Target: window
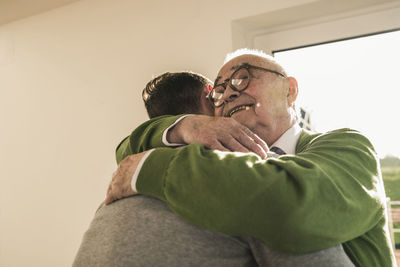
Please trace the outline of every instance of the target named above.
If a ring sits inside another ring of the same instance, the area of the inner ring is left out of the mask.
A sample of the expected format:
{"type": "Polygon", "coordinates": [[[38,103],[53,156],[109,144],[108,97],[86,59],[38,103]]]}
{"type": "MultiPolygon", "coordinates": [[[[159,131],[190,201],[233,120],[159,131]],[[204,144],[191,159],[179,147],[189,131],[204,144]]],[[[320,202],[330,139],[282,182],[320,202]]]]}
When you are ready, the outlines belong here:
{"type": "Polygon", "coordinates": [[[297,104],[309,112],[312,125],[317,131],[325,131],[337,128],[347,127],[359,130],[366,134],[372,141],[378,153],[382,157],[388,154],[400,156],[400,110],[399,106],[400,96],[400,83],[398,65],[400,61],[400,31],[386,33],[295,49],[275,52],[274,56],[299,82],[299,96],[297,104]]]}

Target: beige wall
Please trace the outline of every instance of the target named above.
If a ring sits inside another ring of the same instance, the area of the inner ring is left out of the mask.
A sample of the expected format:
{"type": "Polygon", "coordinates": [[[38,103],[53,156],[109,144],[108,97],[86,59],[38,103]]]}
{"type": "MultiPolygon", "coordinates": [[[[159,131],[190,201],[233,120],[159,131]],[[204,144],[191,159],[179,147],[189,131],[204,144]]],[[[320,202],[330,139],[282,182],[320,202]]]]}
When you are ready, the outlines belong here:
{"type": "Polygon", "coordinates": [[[168,70],[173,71],[192,69],[213,78],[225,55],[232,47],[231,20],[312,1],[285,0],[281,1],[250,0],[238,8],[230,1],[189,1],[185,0],[159,1],[107,0],[88,0],[77,2],[48,12],[0,26],[0,196],[0,266],[70,266],[84,232],[87,228],[97,207],[104,198],[106,188],[115,168],[114,150],[119,141],[147,117],[140,98],[141,89],[152,76],[168,70]]]}

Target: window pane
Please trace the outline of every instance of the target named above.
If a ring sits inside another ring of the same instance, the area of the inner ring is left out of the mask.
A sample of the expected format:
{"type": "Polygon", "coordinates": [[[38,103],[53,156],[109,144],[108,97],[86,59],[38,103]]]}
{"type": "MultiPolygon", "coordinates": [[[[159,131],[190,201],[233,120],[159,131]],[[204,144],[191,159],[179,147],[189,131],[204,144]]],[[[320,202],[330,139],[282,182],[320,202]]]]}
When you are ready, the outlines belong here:
{"type": "Polygon", "coordinates": [[[311,112],[311,119],[315,129],[321,131],[344,127],[350,127],[361,131],[368,136],[373,143],[380,157],[390,154],[391,155],[400,156],[400,114],[399,110],[400,90],[400,70],[398,66],[400,62],[400,31],[381,34],[325,44],[274,53],[275,57],[299,83],[299,96],[297,105],[302,106],[311,112]]]}

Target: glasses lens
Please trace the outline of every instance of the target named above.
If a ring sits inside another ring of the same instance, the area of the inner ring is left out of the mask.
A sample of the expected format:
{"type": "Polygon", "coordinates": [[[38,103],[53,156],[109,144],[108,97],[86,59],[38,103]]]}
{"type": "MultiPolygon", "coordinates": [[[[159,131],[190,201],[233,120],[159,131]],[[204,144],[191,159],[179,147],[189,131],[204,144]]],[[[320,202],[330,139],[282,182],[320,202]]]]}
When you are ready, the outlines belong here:
{"type": "Polygon", "coordinates": [[[223,99],[222,99],[224,92],[224,87],[222,86],[218,86],[214,88],[213,88],[210,95],[215,107],[218,107],[222,105],[223,103],[223,99]]]}
{"type": "Polygon", "coordinates": [[[242,91],[242,90],[246,89],[249,83],[250,77],[249,71],[245,68],[239,68],[232,76],[230,82],[231,87],[232,87],[238,91],[242,91]]]}

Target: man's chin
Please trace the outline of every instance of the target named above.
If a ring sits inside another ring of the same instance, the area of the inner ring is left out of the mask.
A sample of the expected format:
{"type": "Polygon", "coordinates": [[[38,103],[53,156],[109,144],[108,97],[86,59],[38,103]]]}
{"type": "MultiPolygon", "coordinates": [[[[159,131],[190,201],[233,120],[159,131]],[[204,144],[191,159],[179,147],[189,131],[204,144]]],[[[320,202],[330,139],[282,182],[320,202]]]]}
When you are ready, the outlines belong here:
{"type": "Polygon", "coordinates": [[[235,114],[231,117],[235,120],[241,124],[249,128],[249,129],[253,129],[255,125],[254,124],[254,120],[250,118],[247,117],[249,116],[241,116],[241,114],[235,114]]]}

